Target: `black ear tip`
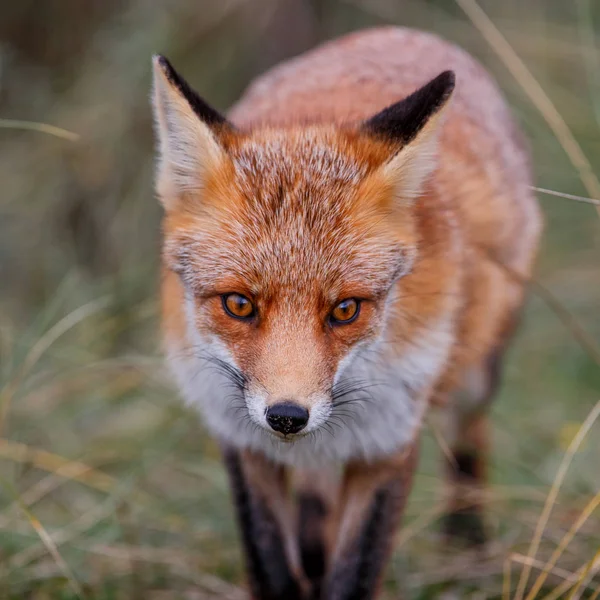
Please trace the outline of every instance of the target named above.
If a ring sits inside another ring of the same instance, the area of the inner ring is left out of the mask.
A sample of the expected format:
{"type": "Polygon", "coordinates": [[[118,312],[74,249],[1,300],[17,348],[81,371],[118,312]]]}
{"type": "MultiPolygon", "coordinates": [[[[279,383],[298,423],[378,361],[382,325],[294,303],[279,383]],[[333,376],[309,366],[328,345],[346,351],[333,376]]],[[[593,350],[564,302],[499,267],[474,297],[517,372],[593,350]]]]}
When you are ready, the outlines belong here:
{"type": "Polygon", "coordinates": [[[456,77],[454,71],[448,70],[441,73],[417,90],[402,100],[386,108],[367,121],[363,123],[363,127],[370,133],[407,144],[413,140],[431,117],[441,109],[450,97],[454,89],[456,77]]]}
{"type": "Polygon", "coordinates": [[[450,70],[446,70],[433,79],[430,83],[431,86],[437,88],[443,98],[448,98],[453,91],[455,87],[456,81],[456,75],[454,71],[450,70]]]}
{"type": "Polygon", "coordinates": [[[209,125],[220,125],[229,127],[231,130],[233,128],[222,115],[204,101],[175,70],[168,59],[164,55],[155,54],[152,58],[155,71],[159,70],[171,86],[177,90],[179,94],[185,98],[191,108],[202,121],[209,125]]]}
{"type": "Polygon", "coordinates": [[[153,54],[152,57],[152,61],[153,65],[157,66],[162,69],[165,69],[169,63],[168,59],[162,55],[158,54],[153,54]]]}
{"type": "Polygon", "coordinates": [[[170,80],[173,80],[176,73],[173,67],[167,58],[162,55],[156,54],[152,56],[152,61],[155,67],[159,68],[164,75],[170,80]]]}
{"type": "Polygon", "coordinates": [[[455,72],[452,70],[447,70],[440,73],[437,78],[440,79],[444,80],[446,82],[450,85],[454,85],[455,84],[456,76],[455,72]]]}

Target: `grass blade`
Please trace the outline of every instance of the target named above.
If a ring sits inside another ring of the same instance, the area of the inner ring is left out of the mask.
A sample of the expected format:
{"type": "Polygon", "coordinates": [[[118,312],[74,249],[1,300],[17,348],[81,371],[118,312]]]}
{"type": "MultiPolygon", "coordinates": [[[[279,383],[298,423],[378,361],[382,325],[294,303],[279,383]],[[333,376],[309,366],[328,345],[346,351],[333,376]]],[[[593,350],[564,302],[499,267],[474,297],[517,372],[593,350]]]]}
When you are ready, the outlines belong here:
{"type": "Polygon", "coordinates": [[[65,560],[64,560],[52,538],[39,520],[35,516],[21,499],[19,493],[14,489],[10,483],[0,478],[0,481],[8,491],[25,515],[31,526],[37,534],[48,552],[52,557],[60,570],[68,581],[70,586],[77,598],[83,599],[84,595],[83,590],[65,560]]]}
{"type": "Polygon", "coordinates": [[[80,139],[80,135],[65,129],[44,123],[9,119],[0,119],[0,128],[17,129],[35,131],[50,135],[70,141],[75,142],[80,139]]]}
{"type": "MultiPolygon", "coordinates": [[[[571,442],[564,455],[549,493],[543,510],[538,521],[533,537],[528,550],[528,558],[533,559],[537,553],[544,530],[548,522],[550,515],[567,472],[574,456],[582,442],[600,414],[600,402],[599,400],[580,427],[576,435],[571,442]]],[[[522,600],[531,570],[531,567],[526,563],[521,574],[515,596],[516,600],[522,600]]]]}

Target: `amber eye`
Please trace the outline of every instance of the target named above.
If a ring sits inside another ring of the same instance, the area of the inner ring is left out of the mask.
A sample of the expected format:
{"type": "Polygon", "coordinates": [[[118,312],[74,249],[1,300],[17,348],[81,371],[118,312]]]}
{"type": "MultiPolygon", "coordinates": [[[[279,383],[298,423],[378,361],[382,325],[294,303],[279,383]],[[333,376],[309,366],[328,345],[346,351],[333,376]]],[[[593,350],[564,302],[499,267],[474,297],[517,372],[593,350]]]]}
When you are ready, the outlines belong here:
{"type": "Polygon", "coordinates": [[[248,319],[254,316],[255,309],[251,301],[243,295],[235,293],[231,293],[222,296],[223,307],[226,313],[233,318],[242,319],[248,319]]]}
{"type": "Polygon", "coordinates": [[[346,299],[339,303],[333,310],[330,317],[332,324],[348,324],[356,319],[360,310],[360,304],[358,300],[354,299],[346,299]]]}

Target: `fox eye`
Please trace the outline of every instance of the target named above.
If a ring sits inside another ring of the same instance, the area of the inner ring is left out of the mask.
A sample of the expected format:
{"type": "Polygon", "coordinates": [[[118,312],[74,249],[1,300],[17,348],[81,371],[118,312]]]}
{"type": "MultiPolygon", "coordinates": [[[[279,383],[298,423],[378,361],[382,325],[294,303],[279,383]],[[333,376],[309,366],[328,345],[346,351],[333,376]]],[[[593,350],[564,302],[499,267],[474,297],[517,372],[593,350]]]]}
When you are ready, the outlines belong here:
{"type": "Polygon", "coordinates": [[[347,324],[353,322],[358,317],[360,310],[360,303],[358,300],[350,298],[342,301],[335,306],[330,316],[330,322],[335,325],[342,324],[347,324]]]}
{"type": "Polygon", "coordinates": [[[237,319],[246,320],[251,318],[254,316],[255,310],[253,303],[246,297],[240,294],[235,293],[231,293],[222,296],[223,307],[226,313],[230,316],[237,319]]]}

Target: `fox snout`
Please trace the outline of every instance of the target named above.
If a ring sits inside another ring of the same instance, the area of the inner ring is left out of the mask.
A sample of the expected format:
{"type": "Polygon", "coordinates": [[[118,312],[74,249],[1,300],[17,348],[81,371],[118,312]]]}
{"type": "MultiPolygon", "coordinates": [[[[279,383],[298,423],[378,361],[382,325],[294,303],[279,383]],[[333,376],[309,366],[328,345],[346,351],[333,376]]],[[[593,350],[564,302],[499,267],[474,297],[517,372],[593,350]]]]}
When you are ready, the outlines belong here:
{"type": "Polygon", "coordinates": [[[248,412],[248,416],[255,424],[277,437],[290,441],[308,434],[313,431],[320,428],[328,419],[331,413],[332,401],[326,392],[309,394],[279,394],[265,393],[264,388],[257,388],[250,383],[245,395],[245,401],[248,412]]]}
{"type": "Polygon", "coordinates": [[[273,430],[286,436],[289,434],[296,434],[303,430],[307,425],[309,418],[309,411],[305,408],[293,402],[288,401],[276,404],[268,408],[265,414],[266,420],[269,425],[273,430]]]}

